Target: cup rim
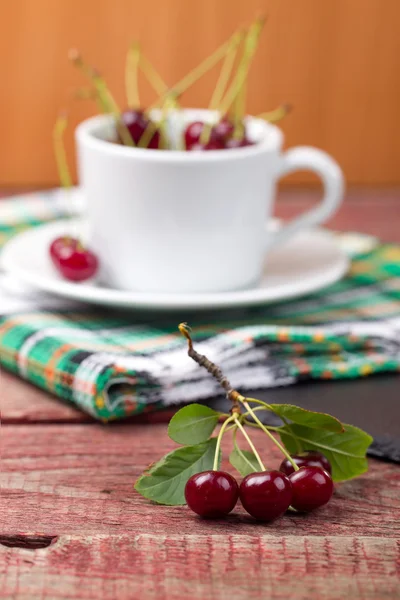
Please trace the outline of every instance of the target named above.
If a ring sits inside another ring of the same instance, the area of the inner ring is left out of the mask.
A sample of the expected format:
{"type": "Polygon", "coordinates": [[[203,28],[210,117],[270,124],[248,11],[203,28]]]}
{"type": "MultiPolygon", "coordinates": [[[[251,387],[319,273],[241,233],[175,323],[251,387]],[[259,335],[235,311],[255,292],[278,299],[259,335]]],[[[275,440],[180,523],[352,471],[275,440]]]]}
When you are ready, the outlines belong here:
{"type": "MultiPolygon", "coordinates": [[[[215,150],[204,152],[189,152],[181,150],[174,150],[162,151],[154,149],[131,147],[110,142],[95,135],[96,132],[111,125],[114,119],[111,115],[98,115],[84,120],[76,127],[75,134],[77,142],[90,148],[110,155],[133,159],[150,160],[159,162],[200,163],[222,161],[228,161],[234,159],[247,158],[271,151],[280,149],[283,141],[283,133],[280,128],[265,121],[251,116],[246,116],[246,122],[255,124],[263,129],[264,133],[261,140],[252,145],[227,151],[215,150]]],[[[193,120],[199,119],[201,115],[208,118],[213,112],[206,109],[185,109],[185,113],[193,113],[193,120]]]]}

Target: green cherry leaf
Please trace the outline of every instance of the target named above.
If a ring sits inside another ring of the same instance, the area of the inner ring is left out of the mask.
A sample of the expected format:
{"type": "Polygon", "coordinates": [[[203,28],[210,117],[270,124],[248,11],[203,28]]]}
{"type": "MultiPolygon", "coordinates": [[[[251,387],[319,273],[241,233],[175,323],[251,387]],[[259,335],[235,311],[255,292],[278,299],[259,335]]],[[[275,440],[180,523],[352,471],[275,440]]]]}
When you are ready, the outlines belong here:
{"type": "Polygon", "coordinates": [[[297,424],[306,426],[315,429],[321,429],[334,432],[343,432],[343,424],[336,418],[328,414],[316,412],[304,409],[294,405],[286,404],[270,404],[270,409],[276,414],[297,424]]]}
{"type": "Polygon", "coordinates": [[[198,404],[190,404],[177,412],[172,418],[169,423],[168,430],[169,437],[178,444],[187,445],[192,445],[201,443],[209,439],[215,428],[219,419],[219,413],[208,407],[198,404]]]}
{"type": "Polygon", "coordinates": [[[216,437],[200,444],[178,448],[164,456],[161,460],[151,466],[149,470],[139,477],[135,484],[135,489],[144,497],[155,502],[166,505],[181,505],[185,504],[184,490],[186,483],[191,476],[199,472],[212,469],[216,447],[216,437]]]}
{"type": "Polygon", "coordinates": [[[244,477],[251,473],[260,471],[260,467],[256,458],[253,452],[244,450],[241,450],[236,446],[229,456],[229,461],[234,468],[244,477]]]}
{"type": "Polygon", "coordinates": [[[279,428],[279,433],[282,441],[288,451],[293,454],[296,453],[297,447],[295,438],[296,436],[305,450],[316,450],[321,452],[327,457],[331,464],[332,468],[332,477],[334,481],[344,481],[355,477],[367,471],[368,467],[366,456],[366,452],[373,439],[370,435],[358,428],[350,425],[344,424],[344,431],[340,433],[314,429],[308,427],[295,424],[291,424],[289,428],[286,426],[279,428]]]}

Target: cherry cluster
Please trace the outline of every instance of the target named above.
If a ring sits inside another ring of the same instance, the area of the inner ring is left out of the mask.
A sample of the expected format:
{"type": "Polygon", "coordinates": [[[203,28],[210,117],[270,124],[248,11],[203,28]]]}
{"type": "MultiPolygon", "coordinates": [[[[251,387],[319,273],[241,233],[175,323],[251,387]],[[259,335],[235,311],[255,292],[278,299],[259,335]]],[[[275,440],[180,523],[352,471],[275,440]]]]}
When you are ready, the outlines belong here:
{"type": "Polygon", "coordinates": [[[214,470],[210,470],[195,474],[187,481],[185,489],[185,496],[187,504],[191,510],[202,517],[209,518],[223,517],[231,512],[240,498],[242,505],[250,515],[259,520],[270,521],[283,515],[290,507],[300,512],[309,512],[324,505],[330,500],[334,489],[331,474],[331,465],[325,456],[318,452],[310,451],[291,457],[296,466],[297,471],[289,459],[285,459],[277,470],[250,473],[244,478],[239,486],[235,478],[227,472],[214,470]]]}
{"type": "MultiPolygon", "coordinates": [[[[215,125],[209,125],[206,123],[198,120],[190,123],[184,128],[184,150],[189,151],[204,151],[230,149],[246,147],[254,144],[247,136],[244,124],[240,122],[240,127],[235,128],[233,121],[227,116],[223,116],[215,125]],[[239,132],[237,136],[236,130],[239,132]]],[[[165,149],[158,125],[148,117],[142,109],[126,109],[121,116],[121,120],[132,139],[135,146],[140,146],[149,149],[165,149]],[[149,130],[150,134],[146,135],[149,130]]]]}
{"type": "MultiPolygon", "coordinates": [[[[78,90],[76,96],[81,99],[93,99],[102,113],[112,115],[115,123],[115,135],[110,141],[132,147],[162,150],[204,151],[240,148],[256,144],[247,137],[245,123],[248,76],[266,19],[264,15],[258,15],[250,26],[238,29],[220,46],[172,87],[167,84],[147,57],[136,40],[127,51],[125,74],[127,108],[121,111],[103,77],[98,70],[85,61],[78,50],[72,48],[69,53],[69,59],[84,75],[92,87],[78,90]],[[182,114],[181,103],[184,93],[200,79],[218,64],[222,65],[208,105],[211,114],[218,115],[218,122],[212,124],[199,120],[189,123],[179,133],[179,141],[170,139],[169,133],[168,120],[171,111],[182,114]],[[157,94],[157,99],[149,106],[145,108],[140,98],[140,87],[139,82],[141,72],[157,94]],[[156,108],[157,117],[153,114],[156,108]]],[[[258,117],[268,122],[277,122],[288,113],[288,105],[283,105],[272,111],[260,114],[258,117]]]]}
{"type": "Polygon", "coordinates": [[[182,408],[172,417],[168,426],[168,437],[180,446],[149,466],[135,482],[135,490],[147,499],[160,504],[173,506],[185,504],[197,515],[207,518],[224,517],[232,511],[239,499],[244,509],[257,520],[270,521],[289,511],[308,513],[328,503],[334,491],[333,482],[345,481],[366,472],[368,468],[366,453],[373,438],[357,427],[342,423],[332,415],[308,410],[291,404],[275,404],[244,396],[234,389],[220,367],[195,349],[188,323],[179,323],[178,330],[187,339],[189,357],[208,372],[221,386],[232,405],[229,413],[221,413],[201,404],[190,404],[182,408]],[[249,433],[254,427],[264,433],[285,457],[276,471],[266,467],[249,433]],[[223,436],[229,432],[232,436],[233,448],[229,456],[229,462],[243,478],[240,485],[232,475],[220,469],[223,436]],[[264,410],[279,417],[282,422],[279,426],[266,424],[259,416],[264,410]],[[236,434],[242,435],[251,450],[243,450],[236,434]],[[212,437],[217,423],[222,421],[217,437],[212,437]]]}
{"type": "Polygon", "coordinates": [[[235,137],[235,124],[226,116],[209,129],[208,141],[204,142],[202,138],[204,131],[207,126],[204,122],[198,121],[193,122],[188,125],[185,130],[185,147],[187,151],[197,151],[218,150],[239,148],[249,146],[254,144],[247,137],[244,125],[242,123],[239,131],[244,130],[241,135],[235,137]]]}

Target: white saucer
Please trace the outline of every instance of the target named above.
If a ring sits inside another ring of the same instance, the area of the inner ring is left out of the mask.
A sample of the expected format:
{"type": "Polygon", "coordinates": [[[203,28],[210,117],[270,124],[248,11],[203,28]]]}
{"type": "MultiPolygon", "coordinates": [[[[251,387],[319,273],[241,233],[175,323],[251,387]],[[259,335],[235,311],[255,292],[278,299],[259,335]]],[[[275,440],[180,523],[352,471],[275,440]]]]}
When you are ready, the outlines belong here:
{"type": "Polygon", "coordinates": [[[55,221],[24,232],[16,236],[4,246],[1,256],[1,266],[5,271],[19,280],[37,289],[69,299],[118,308],[159,310],[206,309],[250,306],[264,304],[296,298],[319,290],[339,280],[348,269],[349,259],[340,247],[332,233],[322,229],[301,233],[269,254],[262,280],[258,286],[251,289],[221,293],[191,294],[166,294],[125,291],[99,286],[94,282],[72,283],[62,279],[52,266],[48,253],[49,244],[57,237],[67,233],[75,235],[81,231],[84,237],[85,223],[83,219],[77,219],[73,221],[55,221]]]}

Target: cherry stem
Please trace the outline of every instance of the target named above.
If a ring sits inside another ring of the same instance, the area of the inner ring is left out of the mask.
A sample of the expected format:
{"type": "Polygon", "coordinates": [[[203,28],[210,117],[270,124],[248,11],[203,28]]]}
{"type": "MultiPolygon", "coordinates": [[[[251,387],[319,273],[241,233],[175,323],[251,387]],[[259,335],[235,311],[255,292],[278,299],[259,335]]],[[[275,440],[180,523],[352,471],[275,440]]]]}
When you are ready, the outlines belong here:
{"type": "MultiPolygon", "coordinates": [[[[254,407],[253,412],[263,410],[265,410],[265,408],[260,406],[255,408],[254,407]]],[[[245,412],[247,413],[242,413],[242,417],[244,418],[250,414],[251,413],[245,412]]]]}
{"type": "Polygon", "coordinates": [[[75,99],[82,100],[91,100],[96,98],[96,93],[93,89],[85,87],[81,87],[81,88],[76,89],[73,96],[75,99]]]}
{"type": "Polygon", "coordinates": [[[85,62],[80,54],[77,50],[70,50],[69,55],[70,61],[88,77],[95,87],[101,108],[106,113],[111,113],[117,122],[117,128],[121,137],[123,144],[129,146],[133,146],[135,145],[131,135],[127,127],[121,118],[121,112],[109,89],[104,79],[100,76],[98,72],[85,62]]]}
{"type": "MultiPolygon", "coordinates": [[[[231,411],[232,415],[224,424],[234,420],[248,442],[258,461],[263,470],[266,470],[252,442],[244,428],[240,420],[242,417],[239,403],[245,407],[249,415],[254,419],[256,426],[264,431],[271,440],[280,450],[292,465],[295,471],[300,469],[287,451],[272,434],[268,429],[279,431],[279,428],[270,427],[268,428],[262,423],[256,414],[256,409],[252,409],[246,398],[233,389],[229,381],[224,375],[221,369],[205,356],[198,353],[193,347],[193,342],[190,333],[191,330],[187,323],[180,323],[178,327],[179,331],[186,339],[188,343],[188,355],[198,364],[206,369],[219,383],[226,392],[227,398],[231,400],[233,404],[231,411]]],[[[250,399],[250,401],[261,405],[265,408],[271,406],[260,400],[250,399]]]]}
{"type": "Polygon", "coordinates": [[[295,471],[299,470],[299,468],[295,462],[287,451],[278,441],[262,422],[260,420],[248,403],[243,399],[240,398],[239,400],[247,410],[257,424],[259,428],[261,428],[280,450],[284,455],[288,459],[292,465],[295,471]]]}
{"type": "Polygon", "coordinates": [[[202,144],[207,145],[210,139],[212,129],[215,123],[211,122],[207,122],[203,124],[203,126],[199,140],[200,144],[202,144]]]}
{"type": "Polygon", "coordinates": [[[159,74],[152,64],[143,53],[141,53],[139,66],[150,84],[158,95],[165,95],[168,91],[168,86],[159,74]]]}
{"type": "Polygon", "coordinates": [[[302,452],[302,447],[299,441],[292,431],[291,425],[285,417],[275,411],[271,405],[263,401],[257,399],[251,398],[247,398],[247,401],[261,405],[259,407],[252,410],[268,410],[272,412],[278,416],[292,433],[294,436],[298,452],[302,452]]]}
{"type": "Polygon", "coordinates": [[[222,425],[218,435],[217,440],[214,458],[213,466],[213,470],[216,471],[218,470],[219,462],[219,455],[221,446],[222,438],[228,425],[236,418],[234,416],[230,416],[222,425]]]}
{"type": "MultiPolygon", "coordinates": [[[[296,444],[298,453],[302,453],[303,449],[297,437],[293,432],[291,428],[291,424],[282,416],[278,415],[279,417],[284,423],[290,431],[290,435],[292,435],[296,444]]],[[[252,398],[250,402],[258,402],[266,406],[260,406],[253,408],[253,412],[258,411],[263,411],[267,409],[274,412],[270,406],[262,402],[252,398]]],[[[256,424],[248,421],[246,418],[250,413],[246,412],[247,413],[242,413],[241,417],[243,421],[247,425],[258,428],[260,427],[256,424]]],[[[279,428],[275,428],[271,426],[265,426],[270,430],[279,431],[279,428]]]]}
{"type": "Polygon", "coordinates": [[[234,130],[232,136],[235,139],[242,139],[244,136],[244,128],[243,119],[245,115],[246,95],[246,82],[244,82],[239,91],[236,97],[234,104],[234,109],[233,113],[234,117],[233,119],[234,123],[234,130]]]}
{"type": "Polygon", "coordinates": [[[149,121],[139,140],[138,144],[137,144],[139,148],[147,148],[154,134],[158,131],[159,127],[159,123],[157,123],[154,121],[149,121]]]}
{"type": "Polygon", "coordinates": [[[161,119],[159,123],[159,128],[163,143],[164,147],[168,147],[168,139],[167,124],[168,112],[172,109],[176,107],[176,99],[175,94],[171,93],[170,95],[167,95],[163,106],[162,111],[161,119]]]}
{"type": "Polygon", "coordinates": [[[109,113],[108,109],[99,97],[98,93],[94,89],[84,88],[80,88],[75,91],[74,99],[79,100],[92,100],[97,104],[98,110],[102,113],[109,113]]]}
{"type": "Polygon", "coordinates": [[[139,65],[141,58],[141,50],[138,42],[133,42],[131,46],[128,50],[126,59],[125,76],[126,93],[128,106],[130,108],[139,108],[140,104],[138,80],[138,75],[139,65]]]}
{"type": "MultiPolygon", "coordinates": [[[[232,36],[196,67],[178,82],[172,89],[172,90],[178,97],[207,72],[217,64],[226,54],[230,47],[232,37],[237,35],[237,31],[232,36]]],[[[165,94],[163,94],[151,108],[157,106],[165,100],[165,94]]]]}
{"type": "Polygon", "coordinates": [[[61,114],[57,119],[53,129],[53,140],[55,157],[59,176],[62,187],[67,188],[72,187],[72,180],[67,160],[63,138],[68,122],[67,116],[65,114],[61,114]]]}
{"type": "Polygon", "coordinates": [[[179,332],[187,339],[188,345],[188,355],[200,366],[205,368],[218,382],[225,391],[228,399],[232,401],[234,407],[238,408],[238,404],[239,398],[242,398],[238,392],[233,389],[228,379],[224,375],[221,369],[205,356],[200,354],[193,348],[193,344],[190,332],[191,330],[187,323],[182,323],[178,326],[179,332]]]}
{"type": "MultiPolygon", "coordinates": [[[[238,428],[236,424],[236,422],[234,426],[233,437],[233,442],[235,450],[236,450],[241,457],[244,462],[245,462],[255,471],[254,467],[243,452],[237,443],[237,440],[236,440],[238,428]]],[[[228,428],[228,430],[230,429],[232,428],[228,428]]]]}
{"type": "MultiPolygon", "coordinates": [[[[232,36],[230,45],[228,49],[221,69],[220,74],[209,105],[209,110],[217,110],[222,100],[223,95],[225,92],[233,67],[237,53],[238,47],[244,36],[244,31],[240,31],[232,36]]],[[[214,123],[205,123],[201,132],[199,143],[206,145],[209,141],[214,123]]]]}
{"type": "Polygon", "coordinates": [[[212,96],[209,105],[209,110],[217,110],[221,102],[231,75],[238,49],[239,45],[244,37],[245,31],[239,31],[233,35],[223,63],[221,69],[220,74],[218,79],[212,96]]]}
{"type": "Polygon", "coordinates": [[[167,96],[163,106],[161,118],[159,122],[156,122],[152,120],[149,121],[142,135],[139,140],[138,147],[142,148],[146,148],[150,142],[154,134],[158,131],[160,132],[160,141],[163,147],[167,147],[167,141],[166,120],[168,109],[174,106],[174,102],[173,97],[167,96]]]}
{"type": "Polygon", "coordinates": [[[259,464],[262,471],[265,471],[266,469],[253,443],[251,439],[245,430],[245,429],[241,423],[237,413],[234,413],[233,417],[237,426],[247,441],[257,460],[259,464]]]}
{"type": "Polygon", "coordinates": [[[84,246],[81,241],[81,240],[78,239],[76,243],[76,249],[77,251],[82,252],[85,250],[84,246]]]}
{"type": "MultiPolygon", "coordinates": [[[[139,66],[143,72],[146,78],[158,95],[164,95],[167,102],[169,90],[168,86],[151,63],[142,52],[140,59],[140,63],[139,66]]],[[[145,148],[150,141],[151,136],[157,129],[152,127],[144,139],[139,141],[139,146],[145,148]],[[140,145],[144,142],[143,146],[140,145]]],[[[182,150],[186,150],[184,131],[182,133],[180,146],[182,150]]],[[[175,108],[179,106],[177,98],[175,95],[173,104],[175,108]]],[[[166,137],[166,133],[164,130],[164,136],[166,137]]],[[[166,138],[164,141],[166,145],[166,138]]]]}
{"type": "Polygon", "coordinates": [[[249,68],[257,47],[261,32],[265,23],[265,17],[258,17],[251,27],[249,29],[245,41],[245,45],[242,58],[238,67],[236,75],[229,88],[221,104],[220,108],[221,114],[226,114],[235,100],[245,82],[249,68]]]}
{"type": "Polygon", "coordinates": [[[92,89],[88,88],[80,88],[75,91],[74,98],[76,100],[93,100],[97,104],[99,111],[103,113],[108,112],[101,101],[96,91],[92,89]]]}
{"type": "Polygon", "coordinates": [[[282,119],[292,110],[292,106],[289,104],[284,104],[271,111],[259,114],[257,117],[266,121],[270,123],[276,123],[282,119]]]}

